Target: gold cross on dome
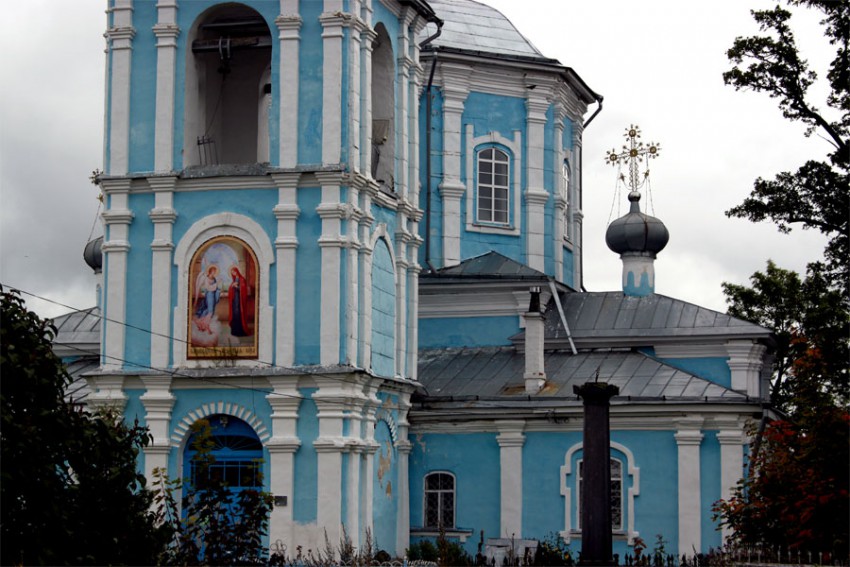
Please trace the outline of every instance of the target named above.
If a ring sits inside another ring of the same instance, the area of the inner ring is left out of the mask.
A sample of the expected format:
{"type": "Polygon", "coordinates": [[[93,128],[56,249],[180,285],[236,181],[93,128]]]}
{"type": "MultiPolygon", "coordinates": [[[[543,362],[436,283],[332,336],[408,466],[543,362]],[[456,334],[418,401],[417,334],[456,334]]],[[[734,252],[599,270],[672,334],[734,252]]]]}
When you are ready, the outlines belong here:
{"type": "MultiPolygon", "coordinates": [[[[639,140],[641,136],[639,126],[631,125],[626,130],[625,137],[627,141],[619,152],[615,149],[609,150],[606,161],[612,165],[619,166],[627,162],[629,166],[629,185],[632,192],[637,192],[643,183],[639,175],[639,163],[641,159],[647,160],[656,158],[660,151],[660,144],[652,142],[645,144],[639,140]]],[[[649,174],[648,167],[643,176],[644,180],[649,174]]],[[[625,178],[621,174],[620,178],[625,182],[625,178]]]]}

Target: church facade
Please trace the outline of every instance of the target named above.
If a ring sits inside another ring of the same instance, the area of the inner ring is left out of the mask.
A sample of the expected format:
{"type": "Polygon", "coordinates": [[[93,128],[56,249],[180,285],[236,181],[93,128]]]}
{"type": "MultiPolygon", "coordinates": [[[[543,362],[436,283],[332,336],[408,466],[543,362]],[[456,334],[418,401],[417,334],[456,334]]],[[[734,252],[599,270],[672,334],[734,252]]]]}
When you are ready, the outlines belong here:
{"type": "Polygon", "coordinates": [[[217,435],[217,464],[234,489],[260,486],[275,496],[269,542],[314,549],[346,532],[359,545],[369,531],[379,548],[400,556],[411,543],[444,531],[474,554],[480,541],[497,557],[511,540],[540,539],[554,532],[580,550],[581,406],[571,387],[590,380],[608,381],[621,389],[611,408],[612,531],[620,556],[659,534],[680,554],[718,547],[723,537],[711,520],[711,504],[729,492],[745,470],[745,422],[762,411],[770,336],[764,329],[654,292],[654,258],[667,242],[664,225],[639,211],[640,194],[632,197],[632,211],[609,228],[609,245],[624,261],[624,289],[605,293],[583,292],[581,147],[584,130],[603,100],[572,69],[542,55],[499,12],[472,0],[204,0],[109,0],[104,171],[97,179],[105,202],[98,308],[102,316],[98,368],[87,373],[89,406],[114,405],[150,428],[153,440],[138,464],[148,476],[161,467],[173,477],[191,477],[191,425],[208,418],[217,435]],[[245,473],[261,461],[262,476],[245,473]]]}

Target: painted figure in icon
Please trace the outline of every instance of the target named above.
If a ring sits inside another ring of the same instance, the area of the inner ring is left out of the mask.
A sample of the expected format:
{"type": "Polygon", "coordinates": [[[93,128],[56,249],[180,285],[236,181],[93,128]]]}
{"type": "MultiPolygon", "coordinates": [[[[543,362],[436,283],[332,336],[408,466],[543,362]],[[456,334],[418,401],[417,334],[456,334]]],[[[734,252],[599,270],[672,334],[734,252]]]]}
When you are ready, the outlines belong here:
{"type": "Polygon", "coordinates": [[[240,272],[237,266],[233,266],[230,273],[232,282],[228,292],[230,311],[229,321],[231,330],[231,335],[238,337],[248,336],[250,334],[248,330],[248,315],[249,311],[248,292],[248,282],[240,272]]]}
{"type": "Polygon", "coordinates": [[[209,334],[214,334],[210,327],[212,320],[215,316],[215,310],[219,300],[221,292],[218,283],[218,266],[212,265],[207,268],[206,272],[202,272],[197,280],[196,305],[195,315],[198,329],[209,334]]]}

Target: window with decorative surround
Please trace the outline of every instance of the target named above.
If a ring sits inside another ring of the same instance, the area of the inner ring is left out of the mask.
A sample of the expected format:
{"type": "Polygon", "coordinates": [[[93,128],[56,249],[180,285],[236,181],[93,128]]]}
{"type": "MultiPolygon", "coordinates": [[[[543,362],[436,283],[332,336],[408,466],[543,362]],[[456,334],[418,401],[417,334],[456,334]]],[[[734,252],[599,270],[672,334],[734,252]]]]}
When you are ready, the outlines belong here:
{"type": "MultiPolygon", "coordinates": [[[[612,531],[617,532],[623,531],[623,489],[622,462],[616,459],[610,459],[611,499],[611,525],[612,531]]],[[[577,513],[577,529],[581,531],[581,497],[583,486],[583,460],[578,462],[577,492],[579,496],[576,507],[577,513]]]]}
{"type": "Polygon", "coordinates": [[[451,473],[443,472],[434,472],[426,475],[424,481],[425,485],[424,494],[424,526],[431,528],[455,528],[455,477],[451,473]]]}
{"type": "Polygon", "coordinates": [[[497,132],[490,132],[476,137],[473,125],[467,124],[466,129],[465,162],[466,206],[466,230],[472,232],[519,236],[521,232],[522,218],[520,207],[522,200],[521,188],[522,156],[522,136],[520,131],[513,131],[513,138],[506,137],[497,132]]]}
{"type": "Polygon", "coordinates": [[[509,178],[510,160],[507,153],[491,146],[478,152],[477,184],[478,192],[477,221],[484,223],[508,224],[510,220],[509,210],[510,200],[509,192],[510,188],[509,178]]]}

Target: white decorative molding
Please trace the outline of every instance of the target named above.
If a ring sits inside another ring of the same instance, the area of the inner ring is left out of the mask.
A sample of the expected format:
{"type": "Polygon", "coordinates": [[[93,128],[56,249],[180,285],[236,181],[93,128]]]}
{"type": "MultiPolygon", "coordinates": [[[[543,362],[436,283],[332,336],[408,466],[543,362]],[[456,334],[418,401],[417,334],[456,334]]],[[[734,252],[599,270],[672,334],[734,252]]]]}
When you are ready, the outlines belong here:
{"type": "Polygon", "coordinates": [[[266,366],[272,359],[273,351],[272,338],[274,311],[270,304],[269,274],[272,266],[275,261],[274,250],[268,236],[261,226],[249,217],[234,213],[217,213],[198,220],[186,231],[174,251],[174,263],[177,267],[178,287],[179,293],[173,315],[173,358],[175,367],[207,368],[215,366],[216,361],[206,360],[191,360],[187,359],[188,297],[190,264],[194,254],[206,241],[218,236],[233,236],[242,240],[253,250],[257,257],[259,278],[259,284],[257,292],[258,312],[259,319],[256,331],[258,338],[258,360],[239,359],[232,361],[233,366],[252,367],[259,365],[266,366]]]}
{"type": "Polygon", "coordinates": [[[763,359],[766,347],[751,340],[731,340],[726,343],[726,349],[729,358],[727,363],[730,369],[732,380],[732,389],[743,392],[752,397],[757,398],[762,396],[760,379],[764,361],[763,359]]]}
{"type": "Polygon", "coordinates": [[[106,34],[111,62],[108,66],[110,77],[110,91],[107,100],[111,103],[108,123],[110,127],[108,144],[109,150],[107,173],[111,175],[123,175],[129,172],[130,104],[130,86],[131,82],[133,41],[136,31],[132,26],[133,0],[116,0],[112,9],[112,27],[107,30],[106,34]]]}
{"type": "Polygon", "coordinates": [[[491,132],[482,136],[474,137],[474,128],[473,124],[466,124],[466,167],[466,230],[480,233],[520,235],[522,226],[521,213],[521,204],[522,190],[521,177],[523,164],[522,155],[522,135],[520,130],[515,130],[513,140],[506,138],[497,132],[491,132]],[[509,206],[510,224],[503,226],[476,222],[477,172],[475,166],[477,153],[475,149],[484,144],[494,144],[501,145],[509,151],[511,172],[511,194],[509,206]]]}
{"type": "Polygon", "coordinates": [[[300,29],[303,21],[297,13],[298,7],[296,1],[294,6],[284,6],[282,1],[281,14],[274,20],[279,32],[279,45],[280,53],[286,55],[280,57],[279,70],[279,154],[278,158],[280,167],[296,167],[298,160],[298,129],[299,71],[300,29]],[[292,12],[287,12],[283,10],[291,8],[292,12]]]}
{"type": "Polygon", "coordinates": [[[700,446],[704,436],[701,431],[703,420],[697,416],[689,416],[680,421],[678,429],[674,436],[677,444],[678,458],[678,556],[693,553],[693,549],[701,550],[701,525],[702,519],[700,470],[700,446]]]}
{"type": "Polygon", "coordinates": [[[276,251],[276,278],[277,282],[276,293],[275,317],[276,323],[275,364],[279,366],[293,366],[295,356],[295,312],[296,300],[295,296],[296,252],[298,245],[297,232],[297,220],[300,214],[300,210],[297,204],[297,190],[300,174],[285,173],[287,174],[273,174],[272,177],[278,187],[278,202],[273,211],[277,221],[277,236],[274,243],[276,251]]]}
{"type": "Polygon", "coordinates": [[[174,427],[171,433],[172,445],[183,448],[191,433],[191,428],[197,421],[212,415],[226,415],[238,418],[250,425],[260,440],[264,444],[270,439],[271,435],[262,420],[251,410],[241,405],[224,401],[218,401],[203,404],[187,412],[184,416],[174,427]]]}
{"type": "MultiPolygon", "coordinates": [[[[627,476],[623,478],[624,488],[627,483],[628,477],[632,477],[627,493],[626,536],[628,545],[634,545],[635,540],[640,534],[635,529],[635,509],[634,500],[640,493],[640,470],[635,464],[634,455],[625,445],[611,441],[610,448],[618,451],[625,455],[627,461],[626,465],[627,476]]],[[[560,493],[565,499],[565,515],[564,530],[559,534],[566,543],[570,542],[571,537],[575,537],[577,532],[573,531],[571,520],[573,507],[572,500],[572,491],[566,478],[572,474],[572,459],[574,454],[583,448],[583,442],[578,442],[567,450],[565,457],[565,463],[560,469],[560,493]]]]}

